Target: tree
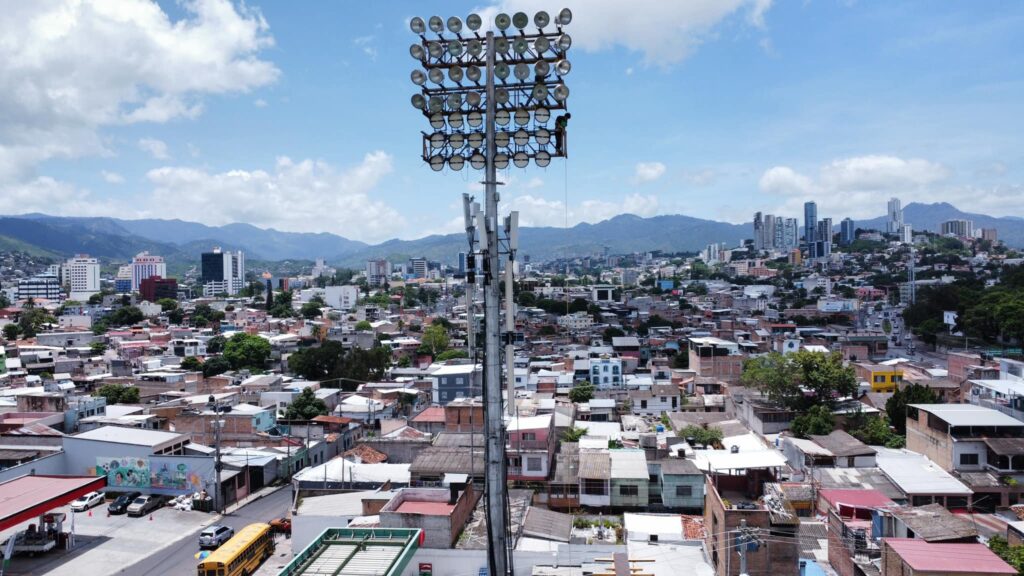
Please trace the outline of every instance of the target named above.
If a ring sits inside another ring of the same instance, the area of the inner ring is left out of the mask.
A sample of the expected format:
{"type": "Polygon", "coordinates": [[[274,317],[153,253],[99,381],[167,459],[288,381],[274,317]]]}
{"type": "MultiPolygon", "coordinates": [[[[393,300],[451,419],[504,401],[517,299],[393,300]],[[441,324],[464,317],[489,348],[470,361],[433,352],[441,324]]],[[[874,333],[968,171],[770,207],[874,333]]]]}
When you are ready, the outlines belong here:
{"type": "Polygon", "coordinates": [[[745,363],[741,380],[745,385],[757,388],[767,395],[770,401],[795,410],[805,411],[812,406],[822,404],[831,409],[839,398],[852,396],[857,391],[857,381],[853,367],[844,366],[842,356],[836,352],[828,354],[803,350],[786,355],[775,352],[749,360],[745,363]]]}
{"type": "Polygon", "coordinates": [[[103,353],[107,350],[108,346],[106,342],[102,341],[95,341],[90,344],[90,353],[95,356],[104,354],[103,353]]]}
{"type": "Polygon", "coordinates": [[[355,331],[372,331],[372,326],[370,322],[366,320],[363,320],[356,323],[354,327],[355,331]]]}
{"type": "Polygon", "coordinates": [[[1017,545],[1011,546],[1005,538],[998,535],[994,535],[989,540],[988,545],[993,552],[1020,573],[1024,572],[1024,545],[1017,545]]]}
{"type": "Polygon", "coordinates": [[[318,416],[327,414],[328,410],[323,400],[317,398],[315,394],[311,388],[307,387],[288,405],[285,415],[285,419],[290,420],[310,420],[318,416]]]}
{"type": "Polygon", "coordinates": [[[611,342],[613,337],[620,337],[625,336],[625,332],[621,329],[613,326],[610,326],[604,330],[602,334],[602,339],[606,342],[611,342]]]}
{"type": "Polygon", "coordinates": [[[184,320],[184,311],[179,308],[178,309],[172,310],[167,314],[167,319],[170,324],[180,325],[184,320]]]}
{"type": "Polygon", "coordinates": [[[538,330],[538,335],[543,336],[551,336],[557,334],[557,329],[554,325],[546,324],[541,326],[538,330]]]}
{"type": "Polygon", "coordinates": [[[311,301],[304,304],[300,309],[300,313],[305,319],[310,320],[320,317],[322,315],[321,304],[311,301]]]}
{"type": "Polygon", "coordinates": [[[450,341],[448,333],[442,325],[431,325],[425,329],[421,340],[423,345],[430,349],[431,356],[435,357],[441,352],[447,349],[450,341]]]}
{"type": "Polygon", "coordinates": [[[436,357],[435,361],[439,362],[443,362],[454,359],[468,358],[468,353],[464,350],[454,349],[450,349],[443,352],[436,357]]]}
{"type": "Polygon", "coordinates": [[[193,356],[188,356],[181,361],[180,367],[185,370],[192,372],[197,372],[203,370],[203,363],[197,358],[193,356]]]}
{"type": "Polygon", "coordinates": [[[160,305],[163,312],[169,312],[178,309],[179,305],[175,299],[169,298],[161,298],[156,303],[160,305]]]}
{"type": "Polygon", "coordinates": [[[562,442],[577,442],[584,436],[588,433],[588,429],[584,428],[570,427],[563,433],[562,438],[562,442]]]}
{"type": "Polygon", "coordinates": [[[850,434],[865,444],[879,446],[885,446],[891,448],[902,448],[905,442],[903,437],[896,434],[892,431],[885,418],[877,417],[864,417],[862,423],[850,430],[850,434]]]}
{"type": "Polygon", "coordinates": [[[129,326],[142,321],[144,316],[140,309],[134,306],[123,306],[113,311],[110,315],[108,315],[105,319],[109,325],[116,326],[129,326]]]}
{"type": "Polygon", "coordinates": [[[901,436],[906,436],[906,422],[909,404],[930,404],[938,402],[936,395],[927,387],[913,382],[902,390],[897,389],[886,402],[885,411],[897,434],[901,436]]]}
{"type": "Polygon", "coordinates": [[[12,341],[16,340],[20,331],[19,325],[12,323],[13,324],[8,324],[3,327],[3,335],[5,340],[12,341]]]}
{"type": "Polygon", "coordinates": [[[824,405],[818,405],[812,407],[806,412],[795,417],[792,422],[790,428],[791,433],[800,438],[806,438],[810,435],[826,435],[832,432],[835,424],[833,415],[830,409],[824,405]]]}
{"type": "Polygon", "coordinates": [[[90,306],[97,306],[103,303],[104,294],[101,293],[91,294],[87,302],[90,306]]]}
{"type": "Polygon", "coordinates": [[[108,405],[117,404],[131,404],[138,403],[140,398],[139,389],[133,386],[127,386],[116,384],[108,384],[103,386],[97,391],[97,395],[104,397],[108,405]]]}
{"type": "Polygon", "coordinates": [[[701,426],[693,425],[689,425],[678,431],[677,436],[681,437],[692,443],[707,446],[720,446],[723,440],[724,435],[721,429],[714,427],[705,428],[701,426]]]}
{"type": "Polygon", "coordinates": [[[570,388],[569,395],[569,399],[575,403],[581,403],[588,402],[594,397],[594,386],[588,382],[582,382],[570,388]]]}
{"type": "Polygon", "coordinates": [[[211,338],[207,341],[207,352],[211,354],[218,354],[223,352],[227,339],[223,336],[219,335],[211,338]]]}
{"type": "Polygon", "coordinates": [[[367,350],[355,348],[347,352],[340,342],[329,340],[317,346],[297,351],[288,358],[288,365],[291,372],[313,381],[338,380],[340,388],[347,391],[353,390],[362,382],[381,380],[391,364],[391,349],[380,346],[367,350]]]}
{"type": "Polygon", "coordinates": [[[204,377],[210,377],[219,375],[232,369],[231,363],[227,359],[222,356],[215,356],[206,360],[202,365],[202,369],[204,377]]]}
{"type": "Polygon", "coordinates": [[[244,368],[262,369],[271,351],[271,347],[269,341],[259,336],[242,333],[237,333],[227,340],[224,350],[223,355],[230,363],[233,369],[238,370],[244,368]]]}
{"type": "Polygon", "coordinates": [[[684,346],[678,353],[674,355],[672,365],[674,369],[689,369],[689,354],[687,349],[684,346]]]}

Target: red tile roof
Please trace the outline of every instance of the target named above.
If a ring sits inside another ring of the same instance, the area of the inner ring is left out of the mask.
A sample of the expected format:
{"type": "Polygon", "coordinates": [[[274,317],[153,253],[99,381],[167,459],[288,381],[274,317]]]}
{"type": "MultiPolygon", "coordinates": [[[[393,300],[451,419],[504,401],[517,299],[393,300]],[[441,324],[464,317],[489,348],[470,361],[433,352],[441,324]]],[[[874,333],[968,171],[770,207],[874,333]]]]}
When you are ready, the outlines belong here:
{"type": "Polygon", "coordinates": [[[930,572],[944,572],[999,574],[1017,574],[1016,570],[1000,558],[986,546],[980,543],[932,543],[917,539],[884,538],[884,542],[915,571],[930,572]]]}
{"type": "Polygon", "coordinates": [[[348,424],[354,421],[351,418],[338,416],[328,415],[321,415],[314,418],[313,419],[314,422],[320,422],[334,424],[348,424]]]}
{"type": "Polygon", "coordinates": [[[421,423],[428,423],[432,422],[437,423],[445,423],[445,412],[443,407],[437,406],[433,406],[425,409],[415,416],[411,421],[421,423]]]}
{"type": "Polygon", "coordinates": [[[365,444],[359,444],[342,455],[347,458],[358,458],[361,462],[369,464],[381,463],[387,461],[388,457],[387,455],[365,444]]]}
{"type": "Polygon", "coordinates": [[[894,505],[895,503],[878,490],[870,489],[823,489],[819,492],[821,497],[827,501],[832,507],[837,507],[841,506],[851,508],[874,508],[894,505]]]}

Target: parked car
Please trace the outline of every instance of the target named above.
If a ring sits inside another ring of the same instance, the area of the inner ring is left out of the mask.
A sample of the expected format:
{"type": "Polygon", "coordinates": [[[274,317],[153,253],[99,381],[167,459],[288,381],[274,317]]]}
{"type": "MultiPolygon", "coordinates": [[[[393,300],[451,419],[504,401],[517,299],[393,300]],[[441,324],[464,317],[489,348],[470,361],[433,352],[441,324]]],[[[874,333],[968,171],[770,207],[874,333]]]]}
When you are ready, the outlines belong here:
{"type": "Polygon", "coordinates": [[[138,492],[131,492],[119,495],[108,507],[108,512],[114,515],[125,514],[129,505],[142,494],[138,492]]]}
{"type": "Polygon", "coordinates": [[[211,525],[201,532],[199,538],[199,545],[201,549],[208,548],[217,548],[234,536],[234,530],[230,527],[219,525],[211,525]]]}
{"type": "Polygon", "coordinates": [[[135,498],[127,508],[127,514],[130,516],[141,516],[150,513],[156,509],[162,504],[162,500],[159,496],[151,495],[143,495],[135,498]]]}
{"type": "Polygon", "coordinates": [[[77,512],[82,512],[99,505],[104,502],[104,497],[102,493],[96,492],[89,492],[72,501],[70,506],[72,511],[77,512]]]}
{"type": "Polygon", "coordinates": [[[290,535],[291,533],[291,520],[286,517],[280,517],[270,521],[269,524],[274,532],[290,535]]]}

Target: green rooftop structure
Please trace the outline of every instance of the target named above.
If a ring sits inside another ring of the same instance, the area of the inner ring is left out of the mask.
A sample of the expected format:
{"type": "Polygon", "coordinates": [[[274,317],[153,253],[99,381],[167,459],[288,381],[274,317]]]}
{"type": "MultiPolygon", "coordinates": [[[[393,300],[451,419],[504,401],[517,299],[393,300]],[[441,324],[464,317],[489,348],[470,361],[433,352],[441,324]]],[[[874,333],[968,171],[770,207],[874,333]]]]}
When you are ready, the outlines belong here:
{"type": "Polygon", "coordinates": [[[378,528],[328,528],[301,552],[280,572],[278,576],[397,576],[401,574],[418,549],[422,531],[418,529],[378,528]]]}

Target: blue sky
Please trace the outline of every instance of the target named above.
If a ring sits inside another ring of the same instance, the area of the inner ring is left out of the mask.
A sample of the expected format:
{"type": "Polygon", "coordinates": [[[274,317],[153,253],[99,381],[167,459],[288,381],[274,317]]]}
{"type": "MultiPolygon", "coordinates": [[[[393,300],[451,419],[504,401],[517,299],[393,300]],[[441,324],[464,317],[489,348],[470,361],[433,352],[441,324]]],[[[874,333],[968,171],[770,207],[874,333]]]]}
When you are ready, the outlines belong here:
{"type": "MultiPolygon", "coordinates": [[[[1024,217],[1024,4],[1017,2],[891,2],[731,0],[568,1],[573,10],[570,160],[504,173],[503,206],[520,211],[523,224],[560,226],[629,212],[645,215],[676,213],[735,222],[746,221],[758,210],[797,217],[804,200],[817,199],[821,216],[861,218],[882,215],[890,195],[910,201],[948,201],[968,211],[1024,217]]],[[[0,47],[0,212],[178,218],[216,224],[238,221],[286,230],[327,231],[366,241],[459,231],[461,193],[476,188],[479,171],[433,173],[419,158],[419,132],[430,128],[408,102],[414,88],[407,76],[417,63],[408,56],[409,17],[545,9],[555,13],[561,7],[534,0],[436,4],[430,13],[423,2],[168,2],[125,0],[115,7],[56,0],[20,5],[0,17],[0,33],[12,40],[0,47]]]]}

